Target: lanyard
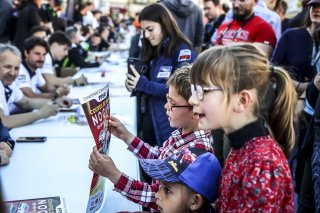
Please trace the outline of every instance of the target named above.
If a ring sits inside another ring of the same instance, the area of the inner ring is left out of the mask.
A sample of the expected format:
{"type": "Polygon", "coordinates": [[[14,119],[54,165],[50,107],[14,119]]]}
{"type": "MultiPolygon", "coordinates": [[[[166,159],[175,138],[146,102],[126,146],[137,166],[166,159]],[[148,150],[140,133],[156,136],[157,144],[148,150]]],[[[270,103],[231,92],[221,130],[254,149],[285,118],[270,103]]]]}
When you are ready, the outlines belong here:
{"type": "Polygon", "coordinates": [[[5,92],[6,101],[8,102],[9,99],[12,94],[12,89],[8,86],[4,86],[5,92]]]}
{"type": "Polygon", "coordinates": [[[315,67],[317,72],[320,72],[320,70],[317,69],[317,64],[320,58],[320,51],[316,51],[315,56],[315,60],[310,64],[315,67]]]}
{"type": "MultiPolygon", "coordinates": [[[[235,40],[237,36],[246,24],[250,22],[254,17],[255,16],[254,13],[247,19],[245,20],[244,21],[234,35],[232,41],[234,41],[235,40]]],[[[219,40],[218,38],[218,43],[219,45],[223,45],[222,40],[225,35],[230,28],[234,22],[236,20],[232,20],[220,35],[219,40]]]]}

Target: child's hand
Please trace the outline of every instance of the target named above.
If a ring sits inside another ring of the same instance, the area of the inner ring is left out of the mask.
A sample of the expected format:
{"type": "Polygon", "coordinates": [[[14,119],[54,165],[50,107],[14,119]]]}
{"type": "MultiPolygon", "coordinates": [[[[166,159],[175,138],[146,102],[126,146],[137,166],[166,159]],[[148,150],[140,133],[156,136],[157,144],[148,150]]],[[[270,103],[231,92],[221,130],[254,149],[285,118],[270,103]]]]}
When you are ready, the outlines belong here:
{"type": "Polygon", "coordinates": [[[121,173],[115,165],[111,157],[104,155],[100,153],[99,152],[95,146],[90,156],[89,163],[89,168],[94,172],[109,179],[113,184],[116,184],[120,178],[121,177],[121,173]]]}
{"type": "Polygon", "coordinates": [[[128,131],[126,127],[122,124],[120,120],[113,116],[110,116],[109,125],[110,123],[111,129],[111,133],[118,138],[122,140],[128,145],[132,142],[135,137],[132,133],[128,131]]]}

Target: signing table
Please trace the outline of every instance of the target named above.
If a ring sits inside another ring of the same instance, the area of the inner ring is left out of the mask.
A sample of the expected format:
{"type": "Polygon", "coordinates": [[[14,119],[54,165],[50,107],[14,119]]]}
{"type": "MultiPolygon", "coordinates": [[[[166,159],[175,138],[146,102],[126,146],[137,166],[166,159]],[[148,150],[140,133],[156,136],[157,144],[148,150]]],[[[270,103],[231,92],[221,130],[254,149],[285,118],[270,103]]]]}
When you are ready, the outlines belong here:
{"type": "MultiPolygon", "coordinates": [[[[40,120],[31,125],[12,129],[10,133],[14,139],[20,136],[47,136],[47,141],[43,143],[17,143],[9,165],[0,167],[1,189],[4,195],[5,201],[58,196],[65,198],[67,208],[69,213],[80,213],[85,212],[89,195],[92,173],[88,168],[90,154],[94,145],[94,141],[89,126],[78,122],[74,122],[73,118],[80,118],[85,120],[81,107],[75,107],[75,112],[60,112],[55,116],[44,120],[40,120]]],[[[71,87],[70,98],[78,98],[90,93],[104,86],[107,82],[109,85],[111,114],[119,118],[131,132],[136,132],[135,119],[135,99],[131,98],[129,92],[125,89],[124,84],[126,69],[125,54],[120,52],[111,54],[109,61],[99,68],[86,70],[81,70],[75,76],[84,75],[88,78],[90,84],[82,87],[71,87]]],[[[127,149],[126,144],[113,136],[111,136],[110,150],[109,154],[113,159],[117,167],[128,175],[135,179],[139,179],[138,161],[127,149]]],[[[141,207],[129,201],[113,190],[113,184],[108,180],[106,180],[105,198],[103,204],[102,212],[107,213],[112,213],[122,211],[140,211],[141,207]]]]}

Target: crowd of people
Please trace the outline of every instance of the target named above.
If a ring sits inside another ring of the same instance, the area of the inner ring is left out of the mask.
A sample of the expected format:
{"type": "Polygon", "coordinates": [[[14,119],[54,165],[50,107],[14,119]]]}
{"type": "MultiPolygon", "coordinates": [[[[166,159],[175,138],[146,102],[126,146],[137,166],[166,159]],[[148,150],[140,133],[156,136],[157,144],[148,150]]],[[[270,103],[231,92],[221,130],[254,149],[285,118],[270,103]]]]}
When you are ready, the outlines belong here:
{"type": "Polygon", "coordinates": [[[289,2],[282,0],[230,0],[230,8],[218,0],[203,0],[203,8],[190,0],[162,0],[145,7],[130,20],[116,20],[94,8],[93,2],[84,2],[77,6],[71,19],[63,14],[57,0],[45,5],[38,1],[16,1],[11,5],[4,0],[0,0],[0,132],[0,164],[8,164],[15,144],[8,133],[8,129],[30,124],[35,121],[57,114],[60,107],[71,107],[72,101],[67,97],[70,85],[84,85],[88,80],[83,76],[78,78],[62,77],[71,69],[98,67],[103,61],[99,58],[89,58],[90,51],[103,51],[116,49],[124,34],[133,33],[128,57],[137,58],[143,66],[129,65],[125,86],[137,100],[137,134],[130,133],[117,117],[110,116],[111,133],[126,143],[131,153],[138,158],[141,169],[141,180],[135,180],[118,169],[111,157],[102,155],[95,146],[89,160],[89,168],[94,172],[107,178],[114,184],[115,190],[129,200],[143,206],[145,211],[168,213],[189,212],[320,212],[320,138],[320,97],[320,0],[302,0],[302,10],[292,19],[285,18],[289,2]],[[2,19],[2,9],[9,13],[2,19]]]}

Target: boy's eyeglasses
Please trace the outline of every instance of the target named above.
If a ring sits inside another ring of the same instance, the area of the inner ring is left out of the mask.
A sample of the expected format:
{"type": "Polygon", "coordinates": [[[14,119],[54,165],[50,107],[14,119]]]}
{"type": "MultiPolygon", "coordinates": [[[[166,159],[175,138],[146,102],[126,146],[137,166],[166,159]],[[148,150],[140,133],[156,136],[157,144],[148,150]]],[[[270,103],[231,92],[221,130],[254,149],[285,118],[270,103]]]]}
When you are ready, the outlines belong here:
{"type": "Polygon", "coordinates": [[[188,105],[172,105],[171,100],[171,96],[170,98],[169,94],[166,94],[167,102],[167,107],[169,111],[172,111],[173,108],[182,108],[184,107],[191,108],[194,106],[188,105]]]}
{"type": "Polygon", "coordinates": [[[197,85],[191,84],[191,92],[193,96],[195,94],[197,96],[198,100],[202,101],[204,98],[204,94],[205,92],[216,91],[222,91],[222,89],[220,88],[216,88],[218,87],[212,88],[204,87],[200,85],[197,85]]]}

